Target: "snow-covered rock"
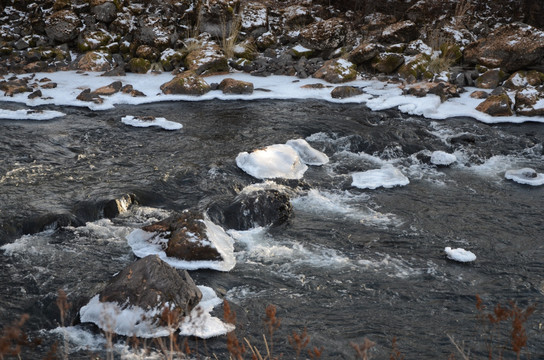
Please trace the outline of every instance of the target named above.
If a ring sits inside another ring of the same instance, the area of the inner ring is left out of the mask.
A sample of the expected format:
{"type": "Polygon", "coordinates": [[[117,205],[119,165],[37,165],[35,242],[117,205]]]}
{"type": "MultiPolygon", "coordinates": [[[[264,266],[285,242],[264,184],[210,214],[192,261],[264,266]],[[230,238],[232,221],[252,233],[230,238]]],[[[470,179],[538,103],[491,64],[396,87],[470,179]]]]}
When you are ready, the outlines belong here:
{"type": "Polygon", "coordinates": [[[260,179],[276,178],[295,179],[301,179],[304,173],[308,168],[301,159],[297,151],[291,146],[283,144],[275,144],[264,148],[255,150],[249,153],[245,152],[240,153],[236,158],[236,164],[240,168],[253,177],[260,179]]]}
{"type": "Polygon", "coordinates": [[[538,173],[533,169],[529,168],[523,168],[516,170],[508,170],[505,174],[505,178],[516,182],[522,184],[535,186],[539,186],[544,185],[544,174],[538,173]]]}
{"type": "Polygon", "coordinates": [[[379,169],[375,169],[362,172],[352,173],[352,186],[363,189],[375,189],[379,187],[390,188],[397,186],[404,186],[409,184],[409,179],[398,169],[389,164],[388,164],[379,169]]]}
{"type": "Polygon", "coordinates": [[[430,160],[432,164],[440,166],[448,166],[456,162],[457,161],[457,157],[453,154],[447,153],[443,151],[435,151],[431,154],[431,158],[430,160]]]}

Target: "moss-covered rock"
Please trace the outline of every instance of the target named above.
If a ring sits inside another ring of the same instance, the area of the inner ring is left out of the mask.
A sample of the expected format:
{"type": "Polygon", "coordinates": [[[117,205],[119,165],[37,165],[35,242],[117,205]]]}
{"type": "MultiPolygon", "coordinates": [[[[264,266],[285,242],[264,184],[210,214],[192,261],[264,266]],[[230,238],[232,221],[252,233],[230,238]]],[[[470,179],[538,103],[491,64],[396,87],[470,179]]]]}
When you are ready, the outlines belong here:
{"type": "Polygon", "coordinates": [[[77,41],[77,47],[80,52],[85,52],[93,50],[96,50],[109,44],[114,40],[112,36],[108,33],[101,30],[95,31],[86,31],[80,34],[77,41]]]}
{"type": "Polygon", "coordinates": [[[324,80],[331,83],[341,83],[351,81],[356,79],[357,73],[355,64],[354,64],[347,60],[341,58],[339,59],[333,59],[329,60],[318,70],[314,73],[313,77],[324,80]]]}
{"type": "Polygon", "coordinates": [[[381,53],[376,56],[372,61],[372,67],[376,70],[383,73],[388,74],[392,74],[396,70],[403,64],[405,60],[403,55],[394,53],[381,53]]]}
{"type": "Polygon", "coordinates": [[[183,63],[183,58],[184,58],[183,54],[179,51],[169,48],[162,52],[159,58],[159,62],[162,66],[165,71],[171,71],[176,68],[180,67],[183,63]]]}
{"type": "Polygon", "coordinates": [[[433,78],[433,73],[428,70],[428,67],[431,59],[429,55],[421,53],[417,55],[409,60],[409,61],[404,63],[398,70],[399,75],[405,79],[420,80],[427,80],[433,78]]]}
{"type": "Polygon", "coordinates": [[[516,113],[520,115],[531,116],[544,116],[544,92],[538,90],[531,86],[528,87],[516,92],[515,99],[515,106],[514,106],[516,113]]]}
{"type": "Polygon", "coordinates": [[[197,40],[200,45],[197,49],[190,51],[185,58],[185,65],[187,69],[194,71],[197,75],[228,72],[228,60],[221,50],[219,46],[208,37],[202,36],[197,40]]]}
{"type": "Polygon", "coordinates": [[[331,92],[331,97],[334,98],[338,98],[340,99],[347,98],[359,95],[363,93],[363,90],[360,88],[352,86],[336,86],[331,92]]]}
{"type": "Polygon", "coordinates": [[[493,89],[497,87],[501,82],[505,80],[508,76],[504,71],[497,69],[493,69],[487,71],[475,80],[475,86],[479,88],[489,89],[493,89]]]}
{"type": "Polygon", "coordinates": [[[254,87],[253,83],[234,79],[230,78],[224,78],[221,82],[217,88],[225,94],[249,94],[253,93],[254,87]]]}
{"type": "Polygon", "coordinates": [[[251,38],[250,38],[234,46],[233,51],[235,57],[250,60],[254,60],[257,56],[257,48],[253,39],[251,38]]]}
{"type": "Polygon", "coordinates": [[[73,65],[77,70],[88,71],[95,71],[99,72],[108,71],[113,68],[112,60],[112,56],[104,52],[98,51],[90,51],[85,54],[77,59],[73,65]]]}
{"type": "Polygon", "coordinates": [[[195,95],[202,95],[210,91],[210,86],[203,78],[199,76],[193,71],[186,71],[177,75],[175,78],[168,82],[161,85],[161,89],[164,94],[172,94],[195,95]]]}
{"type": "Polygon", "coordinates": [[[503,83],[503,87],[507,89],[514,90],[519,90],[524,88],[528,86],[538,86],[544,84],[544,73],[534,70],[529,71],[518,71],[513,74],[503,83]]]}
{"type": "Polygon", "coordinates": [[[136,57],[145,59],[151,61],[149,62],[154,62],[158,59],[159,53],[157,49],[148,45],[140,45],[136,50],[135,55],[136,57]]]}
{"type": "Polygon", "coordinates": [[[363,43],[353,50],[352,50],[348,56],[348,60],[357,65],[360,65],[367,62],[371,60],[375,57],[381,52],[383,47],[376,43],[363,43]]]}
{"type": "Polygon", "coordinates": [[[255,41],[255,43],[259,51],[263,51],[275,45],[277,41],[277,40],[275,36],[272,32],[266,32],[258,37],[255,41]]]}
{"type": "Polygon", "coordinates": [[[310,49],[300,45],[295,45],[290,51],[291,54],[296,58],[303,58],[301,57],[311,58],[315,52],[313,49],[310,49]]]}
{"type": "Polygon", "coordinates": [[[131,59],[128,64],[128,70],[131,72],[135,73],[144,74],[148,72],[151,68],[151,63],[148,59],[138,58],[137,57],[131,59]]]}

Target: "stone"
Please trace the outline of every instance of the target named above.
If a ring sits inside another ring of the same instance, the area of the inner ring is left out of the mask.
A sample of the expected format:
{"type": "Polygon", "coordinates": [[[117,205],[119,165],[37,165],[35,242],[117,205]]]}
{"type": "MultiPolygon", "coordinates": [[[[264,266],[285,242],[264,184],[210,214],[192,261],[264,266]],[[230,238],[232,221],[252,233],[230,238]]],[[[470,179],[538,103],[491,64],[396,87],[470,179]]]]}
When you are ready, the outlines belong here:
{"type": "Polygon", "coordinates": [[[218,86],[218,89],[222,91],[225,94],[252,94],[254,89],[253,83],[234,79],[230,78],[224,78],[218,86]]]}
{"type": "Polygon", "coordinates": [[[101,72],[108,71],[114,68],[112,63],[111,55],[100,51],[89,51],[75,60],[73,67],[77,70],[86,71],[101,72]]]}
{"type": "Polygon", "coordinates": [[[133,34],[134,38],[133,43],[149,45],[161,51],[173,46],[179,38],[177,31],[171,27],[162,25],[162,18],[158,15],[150,15],[146,16],[139,16],[136,25],[136,29],[133,34]]]}
{"type": "Polygon", "coordinates": [[[115,20],[117,16],[117,7],[114,1],[110,0],[103,0],[99,1],[93,0],[91,3],[91,13],[94,14],[97,20],[108,24],[115,20]]]}
{"type": "Polygon", "coordinates": [[[82,24],[76,13],[70,10],[61,10],[55,12],[46,18],[45,23],[45,30],[48,37],[53,40],[62,43],[69,42],[77,37],[82,24]]]}
{"type": "Polygon", "coordinates": [[[118,198],[110,200],[105,203],[103,209],[104,217],[112,219],[125,212],[135,203],[135,196],[132,194],[126,194],[118,198]]]}
{"type": "Polygon", "coordinates": [[[404,58],[401,54],[393,53],[379,53],[373,60],[371,64],[374,69],[380,72],[387,74],[391,74],[401,66],[404,62],[404,58]]]}
{"type": "Polygon", "coordinates": [[[314,73],[313,77],[324,80],[331,83],[341,83],[351,81],[356,79],[357,73],[355,64],[352,63],[347,60],[339,58],[341,59],[332,59],[328,61],[318,70],[314,73]]]}
{"type": "Polygon", "coordinates": [[[106,86],[101,87],[93,91],[92,93],[96,95],[107,96],[113,95],[114,94],[120,91],[122,86],[122,82],[120,81],[116,81],[106,86]]]}
{"type": "Polygon", "coordinates": [[[32,99],[40,97],[42,97],[42,93],[39,89],[35,91],[28,95],[28,99],[32,99]]]}
{"type": "Polygon", "coordinates": [[[351,86],[337,86],[331,91],[331,95],[333,98],[344,99],[342,98],[347,98],[359,95],[363,93],[363,90],[357,87],[351,86]]]}
{"type": "Polygon", "coordinates": [[[504,94],[500,95],[492,95],[490,96],[476,107],[476,110],[486,113],[492,116],[511,116],[514,114],[512,108],[512,102],[508,95],[504,94]]]}
{"type": "Polygon", "coordinates": [[[417,39],[419,35],[419,30],[415,23],[409,20],[405,20],[392,24],[388,26],[383,30],[381,35],[380,40],[385,43],[407,43],[417,39]]]}
{"type": "Polygon", "coordinates": [[[513,74],[503,83],[503,87],[510,90],[520,90],[528,86],[541,86],[544,82],[544,73],[534,70],[529,71],[518,71],[513,74]]]}
{"type": "Polygon", "coordinates": [[[227,228],[239,230],[245,230],[260,226],[264,227],[269,226],[278,226],[287,222],[294,212],[288,195],[277,190],[271,189],[266,190],[261,190],[248,193],[240,193],[234,200],[223,212],[224,224],[227,228]]]}
{"type": "Polygon", "coordinates": [[[532,66],[544,66],[544,32],[526,24],[520,23],[512,23],[501,27],[494,31],[488,36],[470,44],[464,50],[464,61],[471,64],[480,64],[492,68],[499,68],[503,69],[507,72],[514,72],[532,66]]]}
{"type": "Polygon", "coordinates": [[[436,95],[440,97],[441,101],[443,102],[450,98],[455,97],[459,97],[461,90],[460,88],[453,84],[442,82],[420,82],[409,85],[403,90],[404,94],[411,95],[418,97],[424,97],[430,94],[436,95]]]}
{"type": "Polygon", "coordinates": [[[252,1],[246,3],[242,11],[242,17],[241,28],[243,32],[249,33],[261,29],[268,29],[268,10],[265,4],[256,1],[252,1]]]}
{"type": "Polygon", "coordinates": [[[487,92],[480,90],[479,91],[475,91],[470,94],[471,99],[472,98],[479,99],[484,99],[490,96],[489,95],[487,92]]]}
{"type": "Polygon", "coordinates": [[[183,211],[180,215],[176,215],[142,228],[145,232],[154,232],[158,233],[167,240],[165,252],[167,256],[188,261],[215,261],[222,260],[222,256],[209,240],[208,241],[206,226],[203,220],[203,216],[194,211],[183,211]]]}
{"type": "Polygon", "coordinates": [[[499,84],[508,76],[504,72],[498,69],[493,69],[487,71],[475,80],[475,86],[479,88],[488,89],[493,89],[499,86],[499,84]]]}
{"type": "Polygon", "coordinates": [[[177,75],[175,78],[168,82],[161,85],[161,89],[164,94],[173,94],[196,95],[202,95],[210,91],[210,86],[204,79],[199,76],[193,71],[186,71],[177,75]]]}
{"type": "Polygon", "coordinates": [[[172,319],[174,323],[179,323],[184,317],[189,316],[190,312],[201,300],[202,294],[190,276],[187,271],[178,271],[163,261],[156,255],[149,255],[131,264],[116,275],[112,279],[99,294],[100,302],[116,303],[123,309],[138,307],[146,311],[159,310],[154,321],[161,325],[166,325],[161,320],[162,311],[165,307],[176,314],[178,318],[172,319]]]}
{"type": "Polygon", "coordinates": [[[0,90],[4,92],[4,96],[9,96],[11,97],[16,94],[27,92],[33,92],[33,89],[29,86],[27,81],[23,79],[13,79],[15,80],[0,81],[0,90]]]}
{"type": "Polygon", "coordinates": [[[88,89],[83,90],[76,98],[78,100],[86,102],[93,102],[97,104],[99,104],[103,103],[103,99],[98,95],[92,93],[90,89],[86,88],[88,89]]]}
{"type": "Polygon", "coordinates": [[[185,65],[188,70],[194,71],[197,75],[228,72],[228,61],[225,55],[223,54],[219,45],[208,39],[200,39],[201,48],[192,51],[185,57],[185,65]]]}
{"type": "Polygon", "coordinates": [[[400,76],[406,79],[412,78],[416,80],[432,79],[433,75],[428,69],[429,64],[431,59],[429,55],[423,53],[413,56],[408,62],[403,63],[397,71],[400,76]]]}
{"type": "Polygon", "coordinates": [[[322,21],[316,22],[307,26],[300,31],[299,39],[302,45],[308,48],[322,51],[325,50],[334,50],[341,46],[344,42],[346,37],[346,31],[343,20],[339,18],[332,18],[322,21]]]}
{"type": "Polygon", "coordinates": [[[291,26],[295,25],[298,26],[304,26],[313,22],[314,20],[313,15],[312,17],[311,11],[308,7],[301,5],[291,5],[283,10],[283,18],[286,25],[291,26]]]}
{"type": "Polygon", "coordinates": [[[518,115],[531,116],[544,116],[544,92],[538,90],[531,86],[525,88],[516,92],[514,109],[518,115]]]}
{"type": "Polygon", "coordinates": [[[301,86],[301,88],[306,89],[322,89],[327,87],[327,86],[321,83],[315,83],[313,84],[308,84],[301,86]]]}
{"type": "MultiPolygon", "coordinates": [[[[277,41],[276,36],[271,32],[267,32],[262,34],[255,40],[255,43],[259,51],[264,51],[275,45],[277,41]]],[[[275,53],[274,56],[275,58],[275,53]]]]}
{"type": "Polygon", "coordinates": [[[101,30],[88,30],[79,34],[77,42],[77,47],[80,52],[86,52],[92,50],[96,50],[109,44],[114,40],[111,35],[105,31],[101,30]]]}
{"type": "Polygon", "coordinates": [[[378,55],[382,51],[383,47],[379,44],[373,43],[363,43],[349,53],[348,60],[357,65],[360,65],[364,63],[368,62],[378,55]]]}
{"type": "Polygon", "coordinates": [[[130,72],[141,74],[146,74],[151,68],[151,63],[148,59],[141,58],[136,57],[131,59],[130,60],[127,65],[130,72]]]}

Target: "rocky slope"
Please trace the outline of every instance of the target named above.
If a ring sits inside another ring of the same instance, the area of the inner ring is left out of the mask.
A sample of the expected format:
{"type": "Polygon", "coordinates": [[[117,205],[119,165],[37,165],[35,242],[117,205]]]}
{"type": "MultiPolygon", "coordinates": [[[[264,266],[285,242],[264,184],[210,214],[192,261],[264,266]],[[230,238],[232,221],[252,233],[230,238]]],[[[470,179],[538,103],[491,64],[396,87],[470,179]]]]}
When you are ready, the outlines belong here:
{"type": "MultiPolygon", "coordinates": [[[[122,75],[127,72],[169,71],[175,76],[171,82],[164,84],[163,93],[180,92],[197,95],[212,90],[200,77],[217,72],[244,71],[256,76],[266,76],[271,74],[321,78],[332,83],[345,83],[357,77],[377,76],[400,84],[408,94],[423,96],[430,92],[438,95],[444,100],[459,93],[466,85],[494,90],[475,93],[475,97],[487,97],[477,109],[493,115],[544,115],[544,3],[525,0],[501,0],[490,2],[471,0],[390,0],[379,2],[352,0],[331,2],[323,0],[290,1],[174,0],[1,0],[0,5],[0,74],[69,70],[99,71],[109,75],[122,75]]],[[[0,79],[0,88],[6,96],[29,91],[34,98],[40,96],[38,90],[19,80],[0,79]]],[[[100,99],[96,93],[89,101],[100,99]]]]}

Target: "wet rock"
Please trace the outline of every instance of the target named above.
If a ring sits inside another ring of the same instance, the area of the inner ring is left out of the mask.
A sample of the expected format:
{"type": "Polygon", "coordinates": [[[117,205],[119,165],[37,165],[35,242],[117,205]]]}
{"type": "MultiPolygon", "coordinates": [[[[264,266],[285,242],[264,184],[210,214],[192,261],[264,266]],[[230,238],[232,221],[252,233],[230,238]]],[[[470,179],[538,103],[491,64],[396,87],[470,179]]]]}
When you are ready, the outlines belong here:
{"type": "Polygon", "coordinates": [[[544,116],[544,92],[538,90],[531,86],[528,87],[516,92],[515,99],[515,106],[514,106],[516,113],[520,115],[531,116],[544,116]]]}
{"type": "Polygon", "coordinates": [[[419,30],[415,23],[409,20],[405,20],[390,25],[384,29],[382,33],[380,38],[382,42],[389,43],[407,43],[417,39],[419,35],[419,30]]]}
{"type": "Polygon", "coordinates": [[[173,94],[196,95],[202,95],[210,91],[210,85],[202,78],[192,71],[186,71],[177,75],[175,78],[168,82],[161,85],[161,89],[164,94],[173,94]]]}
{"type": "Polygon", "coordinates": [[[99,294],[100,302],[116,303],[123,309],[138,307],[145,311],[158,310],[156,318],[151,321],[163,325],[160,320],[163,308],[168,308],[177,315],[177,319],[172,319],[174,323],[179,323],[183,317],[188,316],[193,308],[199,303],[202,295],[187,271],[178,271],[155,255],[149,255],[133,263],[117,274],[99,294]]]}
{"type": "Polygon", "coordinates": [[[504,72],[498,69],[493,69],[487,71],[475,80],[475,86],[480,88],[489,89],[493,89],[497,87],[507,76],[504,72]]]}
{"type": "Polygon", "coordinates": [[[224,78],[218,86],[218,89],[222,91],[225,94],[252,94],[254,89],[253,83],[234,79],[230,78],[224,78]]]}
{"type": "Polygon", "coordinates": [[[64,43],[74,39],[78,36],[80,27],[82,25],[80,20],[76,13],[70,10],[61,10],[53,13],[53,14],[46,18],[45,23],[46,25],[45,30],[48,37],[53,40],[59,42],[64,43]]]}
{"type": "Polygon", "coordinates": [[[353,50],[352,50],[348,56],[348,60],[357,65],[360,65],[364,63],[368,62],[378,55],[382,51],[383,47],[379,44],[373,43],[363,43],[353,50]]]}
{"type": "Polygon", "coordinates": [[[104,72],[113,69],[112,58],[109,54],[99,51],[90,51],[81,56],[76,60],[72,66],[77,70],[85,71],[104,72]]]}
{"type": "Polygon", "coordinates": [[[131,194],[126,194],[117,199],[113,199],[106,202],[103,209],[104,216],[111,219],[116,217],[121,214],[127,211],[134,202],[135,204],[135,196],[131,194]]]}
{"type": "Polygon", "coordinates": [[[334,50],[341,46],[344,42],[346,36],[346,32],[343,19],[337,18],[332,18],[330,19],[316,22],[306,27],[300,31],[299,39],[302,45],[309,48],[317,50],[334,50]]]}
{"type": "Polygon", "coordinates": [[[112,22],[116,18],[117,14],[117,7],[114,1],[110,0],[90,0],[91,9],[91,13],[94,14],[97,20],[108,24],[112,22]]]}
{"type": "Polygon", "coordinates": [[[386,74],[390,74],[394,72],[404,63],[404,58],[401,54],[393,53],[379,53],[373,60],[371,64],[374,69],[378,71],[386,74]]]}
{"type": "Polygon", "coordinates": [[[215,247],[213,247],[208,237],[206,225],[203,220],[203,216],[195,211],[184,211],[179,215],[173,216],[161,221],[142,228],[145,232],[155,232],[161,234],[167,241],[165,252],[167,256],[189,261],[197,261],[201,260],[212,261],[222,260],[222,256],[215,247]]]}
{"type": "Polygon", "coordinates": [[[237,196],[232,204],[227,207],[223,212],[224,220],[224,224],[227,228],[241,230],[245,230],[260,226],[278,226],[288,221],[292,215],[293,211],[289,196],[277,190],[263,190],[247,193],[242,193],[237,196]]]}
{"type": "Polygon", "coordinates": [[[466,62],[474,64],[480,64],[492,68],[501,68],[508,72],[514,72],[530,66],[544,66],[544,32],[533,27],[522,23],[513,23],[501,27],[494,31],[488,36],[468,45],[464,51],[464,58],[466,62]]]}
{"type": "Polygon", "coordinates": [[[334,98],[338,98],[340,99],[347,98],[359,95],[363,93],[363,90],[357,87],[351,86],[339,86],[334,88],[331,92],[331,96],[334,98]]]}
{"type": "Polygon", "coordinates": [[[480,104],[476,108],[476,110],[486,113],[492,116],[513,116],[512,102],[508,95],[504,94],[501,95],[492,95],[490,96],[480,104]]]}
{"type": "Polygon", "coordinates": [[[331,59],[324,64],[320,69],[315,72],[313,76],[316,78],[324,80],[331,83],[341,83],[350,81],[355,80],[357,74],[356,69],[356,65],[344,59],[331,59]]]}
{"type": "Polygon", "coordinates": [[[194,71],[197,75],[224,72],[228,72],[228,62],[220,47],[214,42],[211,39],[208,34],[202,34],[197,41],[201,44],[201,48],[192,51],[185,57],[185,65],[187,69],[194,71]]]}

